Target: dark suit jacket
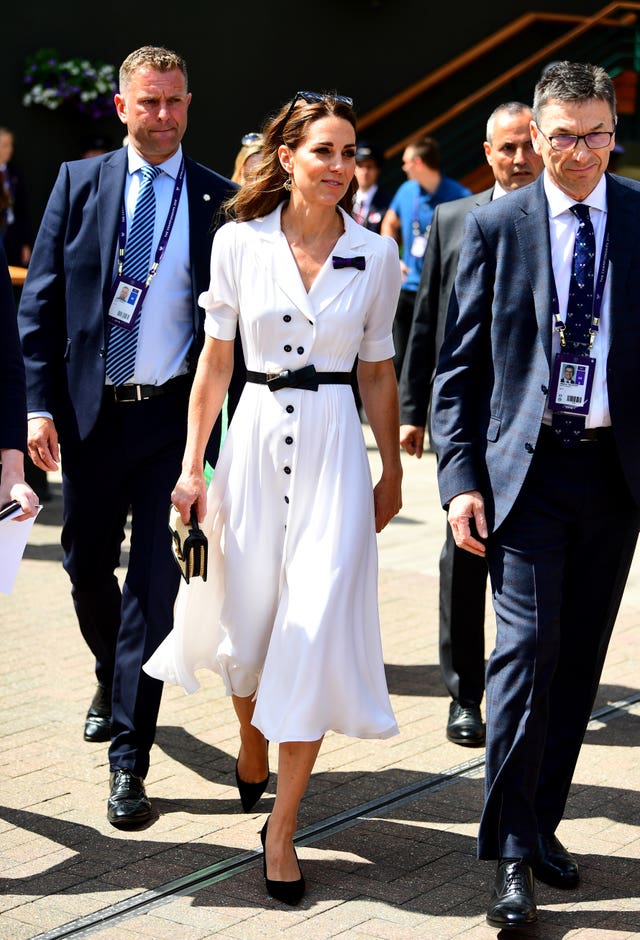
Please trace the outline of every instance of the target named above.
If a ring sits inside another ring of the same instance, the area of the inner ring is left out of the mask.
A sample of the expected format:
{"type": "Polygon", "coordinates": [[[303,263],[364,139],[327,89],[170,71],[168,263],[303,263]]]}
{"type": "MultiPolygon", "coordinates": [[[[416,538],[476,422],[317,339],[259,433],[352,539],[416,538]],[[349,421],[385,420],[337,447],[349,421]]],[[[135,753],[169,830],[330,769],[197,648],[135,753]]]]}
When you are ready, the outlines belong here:
{"type": "MultiPolygon", "coordinates": [[[[535,183],[468,213],[445,337],[435,378],[432,425],[438,457],[438,477],[442,503],[446,506],[455,495],[477,489],[484,495],[489,528],[497,528],[512,508],[527,474],[540,430],[550,379],[552,338],[551,296],[553,279],[546,201],[542,175],[535,183]]],[[[640,410],[637,406],[637,378],[640,359],[640,182],[607,175],[608,224],[610,233],[611,341],[607,362],[608,395],[615,442],[633,498],[640,505],[640,410]]]]}
{"type": "Polygon", "coordinates": [[[493,187],[482,192],[436,206],[430,229],[420,283],[416,297],[412,326],[402,370],[399,388],[401,423],[422,427],[426,427],[428,406],[435,367],[444,336],[448,307],[454,284],[465,218],[470,210],[491,201],[493,191],[493,187]]]}
{"type": "MultiPolygon", "coordinates": [[[[40,226],[19,307],[19,322],[27,373],[28,411],[50,411],[63,441],[64,433],[78,434],[84,440],[94,427],[101,403],[106,371],[107,310],[113,277],[118,229],[127,167],[126,147],[103,156],[62,164],[40,226]]],[[[214,215],[234,187],[230,181],[185,156],[186,184],[188,197],[193,310],[194,362],[204,340],[204,311],[196,305],[199,294],[208,288],[214,215]]]]}
{"type": "Polygon", "coordinates": [[[362,224],[369,230],[379,234],[380,232],[382,220],[391,202],[391,196],[385,190],[378,188],[375,193],[368,210],[367,216],[362,224]]]}
{"type": "Polygon", "coordinates": [[[0,449],[14,449],[26,451],[26,431],[27,427],[25,389],[25,373],[18,333],[12,285],[8,270],[4,249],[0,240],[0,449]]]}

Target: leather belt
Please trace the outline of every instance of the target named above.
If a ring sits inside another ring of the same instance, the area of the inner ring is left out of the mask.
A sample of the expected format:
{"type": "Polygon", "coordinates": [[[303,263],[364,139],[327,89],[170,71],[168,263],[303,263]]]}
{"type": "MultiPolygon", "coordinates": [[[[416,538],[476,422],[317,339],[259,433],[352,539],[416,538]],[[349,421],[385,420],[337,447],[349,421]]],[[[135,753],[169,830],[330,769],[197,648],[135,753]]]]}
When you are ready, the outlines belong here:
{"type": "Polygon", "coordinates": [[[277,373],[264,373],[247,370],[246,380],[251,383],[266,385],[272,392],[284,388],[298,388],[317,391],[319,385],[330,384],[351,384],[352,376],[350,372],[318,372],[312,364],[301,369],[295,370],[287,370],[277,373]]]}
{"type": "MultiPolygon", "coordinates": [[[[613,430],[611,426],[584,429],[577,443],[604,443],[612,440],[613,436],[613,430]]],[[[549,440],[561,446],[556,434],[552,429],[550,425],[542,424],[541,429],[544,436],[549,440]]]]}
{"type": "Polygon", "coordinates": [[[613,429],[609,426],[607,427],[601,427],[586,429],[583,432],[579,440],[580,443],[585,442],[603,442],[611,439],[613,434],[613,429]]]}
{"type": "Polygon", "coordinates": [[[105,393],[109,398],[117,403],[144,401],[154,397],[162,396],[177,390],[193,377],[188,373],[169,380],[160,385],[127,384],[118,386],[110,385],[105,386],[105,393]]]}

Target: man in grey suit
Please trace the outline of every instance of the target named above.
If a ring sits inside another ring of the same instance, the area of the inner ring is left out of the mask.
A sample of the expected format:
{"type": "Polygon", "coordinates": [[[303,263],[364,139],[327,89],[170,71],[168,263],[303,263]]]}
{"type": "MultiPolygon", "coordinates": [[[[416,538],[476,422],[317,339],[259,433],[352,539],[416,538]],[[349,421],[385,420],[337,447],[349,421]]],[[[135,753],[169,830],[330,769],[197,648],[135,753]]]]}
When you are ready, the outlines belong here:
{"type": "Polygon", "coordinates": [[[432,419],[440,493],[457,545],[488,560],[497,628],[496,645],[487,666],[487,734],[486,793],[478,840],[478,857],[499,861],[487,919],[494,928],[524,929],[537,919],[533,877],[565,889],[579,885],[578,865],[556,837],[637,539],[640,522],[640,416],[637,406],[637,365],[640,360],[640,183],[606,174],[609,155],[615,144],[616,108],[614,85],[603,68],[562,61],[549,68],[536,84],[531,133],[546,170],[534,184],[468,214],[446,332],[435,379],[432,419]],[[568,399],[559,377],[568,362],[580,376],[568,399]]]}
{"type": "MultiPolygon", "coordinates": [[[[465,218],[469,211],[534,181],[542,170],[542,159],[533,149],[530,131],[531,109],[520,101],[500,104],[491,114],[487,122],[484,151],[495,178],[495,185],[480,193],[438,206],[434,214],[414,314],[413,323],[400,381],[400,443],[408,453],[422,457],[434,369],[443,338],[450,297],[453,288],[465,218]]],[[[444,681],[451,698],[446,733],[449,740],[461,746],[483,746],[485,739],[485,730],[480,707],[484,692],[485,650],[484,629],[487,568],[485,560],[456,547],[451,530],[447,524],[445,541],[440,558],[439,603],[440,665],[444,681]]]]}

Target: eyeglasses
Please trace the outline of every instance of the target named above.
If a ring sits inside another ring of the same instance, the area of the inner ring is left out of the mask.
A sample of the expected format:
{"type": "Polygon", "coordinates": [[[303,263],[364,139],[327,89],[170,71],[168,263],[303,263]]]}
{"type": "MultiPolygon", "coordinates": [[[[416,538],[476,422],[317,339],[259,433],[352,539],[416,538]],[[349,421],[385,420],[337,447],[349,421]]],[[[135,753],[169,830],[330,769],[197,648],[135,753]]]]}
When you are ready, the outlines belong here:
{"type": "Polygon", "coordinates": [[[587,147],[592,150],[606,148],[610,143],[616,131],[608,132],[591,132],[584,135],[575,135],[561,134],[548,136],[536,125],[540,133],[549,143],[552,149],[558,152],[566,152],[574,149],[580,140],[584,140],[587,147]]]}
{"type": "Polygon", "coordinates": [[[263,143],[263,134],[255,132],[251,132],[244,135],[241,140],[241,146],[248,146],[255,143],[263,143]]]}
{"type": "Polygon", "coordinates": [[[287,113],[284,119],[282,126],[284,128],[288,122],[298,101],[301,99],[310,104],[329,100],[333,100],[345,104],[351,108],[353,105],[353,99],[349,97],[335,94],[328,94],[309,91],[298,91],[293,98],[287,113]]]}

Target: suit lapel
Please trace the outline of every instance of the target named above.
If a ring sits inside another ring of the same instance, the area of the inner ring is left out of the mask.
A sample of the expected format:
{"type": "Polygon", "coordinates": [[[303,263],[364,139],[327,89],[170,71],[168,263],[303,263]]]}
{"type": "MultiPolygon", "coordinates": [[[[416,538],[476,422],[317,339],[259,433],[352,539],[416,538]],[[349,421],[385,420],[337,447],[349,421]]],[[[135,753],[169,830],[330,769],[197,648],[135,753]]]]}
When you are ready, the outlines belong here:
{"type": "MultiPolygon", "coordinates": [[[[293,255],[286,238],[281,229],[281,214],[282,204],[262,222],[261,237],[271,245],[271,276],[280,289],[311,323],[315,322],[316,317],[362,272],[355,268],[334,269],[329,258],[315,280],[308,294],[305,289],[293,255]]],[[[332,254],[350,257],[357,254],[367,256],[365,248],[367,230],[340,209],[344,221],[345,231],[336,244],[332,254]]]]}
{"type": "Polygon", "coordinates": [[[475,206],[481,206],[487,204],[492,201],[493,193],[493,187],[488,189],[477,194],[475,201],[475,206]]]}
{"type": "Polygon", "coordinates": [[[613,340],[620,318],[625,316],[628,308],[628,301],[625,291],[632,255],[632,250],[635,245],[634,231],[637,226],[638,205],[634,193],[623,187],[614,179],[607,175],[607,221],[610,238],[610,257],[608,274],[611,278],[611,301],[610,306],[611,328],[611,340],[613,340]]]}
{"type": "MultiPolygon", "coordinates": [[[[331,304],[340,293],[357,277],[362,275],[359,269],[352,267],[334,269],[330,257],[313,284],[310,293],[318,314],[331,304]]],[[[349,258],[358,255],[364,255],[366,264],[370,259],[370,255],[365,251],[365,240],[363,227],[342,211],[345,228],[343,235],[339,238],[331,255],[349,258]]]]}
{"type": "Polygon", "coordinates": [[[547,206],[541,175],[538,180],[522,191],[515,213],[514,223],[518,240],[520,252],[532,290],[539,333],[548,362],[551,364],[552,338],[552,300],[554,288],[550,246],[549,227],[547,206]]]}
{"type": "Polygon", "coordinates": [[[105,303],[112,286],[115,254],[121,218],[121,210],[127,166],[127,151],[125,147],[113,153],[100,165],[97,200],[97,214],[101,261],[102,286],[105,303]]]}
{"type": "Polygon", "coordinates": [[[297,309],[311,322],[315,322],[315,312],[306,291],[292,253],[286,238],[281,228],[281,215],[283,203],[262,220],[260,233],[262,240],[270,245],[270,250],[262,255],[266,264],[270,266],[269,274],[282,292],[297,309]]]}

